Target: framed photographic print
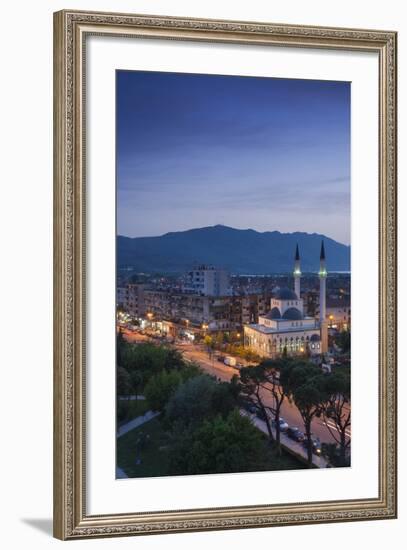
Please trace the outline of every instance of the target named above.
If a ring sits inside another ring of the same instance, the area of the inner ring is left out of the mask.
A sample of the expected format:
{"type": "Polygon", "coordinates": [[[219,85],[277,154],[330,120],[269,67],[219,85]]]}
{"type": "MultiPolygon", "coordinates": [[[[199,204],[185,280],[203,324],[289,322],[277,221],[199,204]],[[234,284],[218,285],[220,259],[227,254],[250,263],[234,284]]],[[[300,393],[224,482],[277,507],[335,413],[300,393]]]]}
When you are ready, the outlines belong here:
{"type": "Polygon", "coordinates": [[[54,17],[54,484],[54,535],[61,539],[396,518],[396,32],[331,28],[61,10],[54,17]]]}

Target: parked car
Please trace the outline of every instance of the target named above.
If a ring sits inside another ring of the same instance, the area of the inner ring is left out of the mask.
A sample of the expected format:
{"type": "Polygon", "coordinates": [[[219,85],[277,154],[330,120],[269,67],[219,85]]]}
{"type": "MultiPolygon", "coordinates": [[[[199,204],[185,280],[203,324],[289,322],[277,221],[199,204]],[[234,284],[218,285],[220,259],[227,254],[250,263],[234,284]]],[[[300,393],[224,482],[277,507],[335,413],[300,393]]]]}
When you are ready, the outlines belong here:
{"type": "MultiPolygon", "coordinates": [[[[279,420],[280,432],[285,432],[287,431],[289,427],[288,423],[283,419],[285,418],[280,417],[279,420]]],[[[274,419],[272,423],[273,427],[276,427],[276,422],[274,419]]]]}
{"type": "Polygon", "coordinates": [[[303,442],[305,438],[304,433],[300,431],[297,427],[289,427],[287,430],[287,434],[289,438],[294,440],[295,441],[299,442],[303,442]]]}
{"type": "MultiPolygon", "coordinates": [[[[322,452],[321,443],[319,439],[320,438],[311,438],[312,446],[312,450],[313,454],[320,456],[322,452]]],[[[303,444],[304,448],[307,449],[307,447],[308,443],[306,439],[304,439],[303,444]]]]}
{"type": "Polygon", "coordinates": [[[226,356],[224,359],[224,364],[231,367],[235,367],[236,365],[236,358],[231,356],[226,356]]]}
{"type": "Polygon", "coordinates": [[[216,357],[219,362],[224,363],[224,357],[220,355],[216,357]]]}
{"type": "Polygon", "coordinates": [[[248,402],[245,402],[243,405],[244,408],[249,412],[253,414],[256,414],[258,410],[256,406],[252,403],[248,402]]]}

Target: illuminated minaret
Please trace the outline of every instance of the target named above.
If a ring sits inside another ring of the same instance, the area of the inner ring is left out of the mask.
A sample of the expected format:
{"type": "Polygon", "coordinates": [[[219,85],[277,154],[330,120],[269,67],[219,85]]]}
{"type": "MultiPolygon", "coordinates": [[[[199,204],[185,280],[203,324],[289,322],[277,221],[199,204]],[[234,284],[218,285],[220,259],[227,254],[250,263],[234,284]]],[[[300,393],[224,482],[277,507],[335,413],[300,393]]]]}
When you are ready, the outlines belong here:
{"type": "Polygon", "coordinates": [[[300,262],[300,257],[298,243],[296,246],[295,258],[294,273],[294,290],[296,294],[298,299],[300,299],[300,281],[301,277],[300,262]]]}
{"type": "Polygon", "coordinates": [[[325,256],[324,242],[322,241],[321,245],[319,278],[320,280],[320,295],[319,312],[319,316],[321,332],[321,353],[326,353],[328,350],[328,336],[327,332],[326,311],[326,282],[327,274],[325,256]]]}

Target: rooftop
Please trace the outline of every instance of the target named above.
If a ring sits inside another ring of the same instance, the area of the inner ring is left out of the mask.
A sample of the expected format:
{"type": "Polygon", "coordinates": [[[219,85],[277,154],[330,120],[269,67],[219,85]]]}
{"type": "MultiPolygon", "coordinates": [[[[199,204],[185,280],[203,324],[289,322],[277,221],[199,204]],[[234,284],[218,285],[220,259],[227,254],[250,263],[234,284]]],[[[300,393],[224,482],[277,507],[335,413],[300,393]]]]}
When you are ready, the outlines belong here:
{"type": "Polygon", "coordinates": [[[295,292],[287,287],[283,287],[278,290],[275,295],[275,298],[279,300],[298,300],[298,298],[295,292]]]}

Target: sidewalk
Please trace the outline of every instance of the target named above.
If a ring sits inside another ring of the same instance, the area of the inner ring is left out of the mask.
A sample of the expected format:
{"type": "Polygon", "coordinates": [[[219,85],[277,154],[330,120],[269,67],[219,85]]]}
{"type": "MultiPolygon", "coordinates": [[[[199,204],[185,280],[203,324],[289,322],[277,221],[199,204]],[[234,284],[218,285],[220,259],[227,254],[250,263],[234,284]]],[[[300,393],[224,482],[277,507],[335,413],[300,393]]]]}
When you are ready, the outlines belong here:
{"type": "Polygon", "coordinates": [[[131,395],[127,396],[118,396],[118,400],[125,401],[144,400],[146,399],[145,396],[141,395],[131,395]]]}
{"type": "MultiPolygon", "coordinates": [[[[292,452],[306,461],[307,461],[307,453],[305,449],[301,443],[291,440],[288,436],[283,433],[280,433],[280,440],[282,447],[292,452]]],[[[261,420],[254,414],[249,413],[244,409],[240,409],[240,413],[244,416],[249,417],[252,421],[254,425],[268,436],[268,432],[267,427],[265,421],[261,420]]],[[[322,468],[326,468],[328,464],[327,460],[324,457],[313,454],[313,463],[315,467],[322,468]]],[[[272,432],[275,437],[275,428],[272,428],[272,432]]]]}
{"type": "Polygon", "coordinates": [[[118,438],[132,430],[140,426],[159,415],[159,412],[148,411],[142,416],[137,417],[125,424],[120,427],[117,432],[117,438],[118,438]]]}

